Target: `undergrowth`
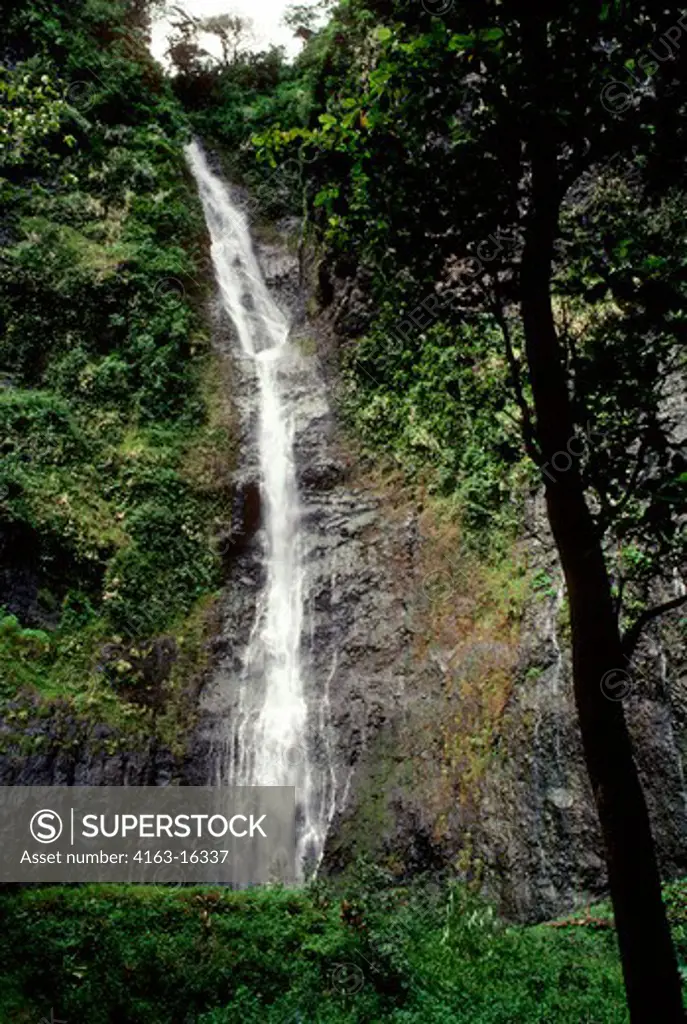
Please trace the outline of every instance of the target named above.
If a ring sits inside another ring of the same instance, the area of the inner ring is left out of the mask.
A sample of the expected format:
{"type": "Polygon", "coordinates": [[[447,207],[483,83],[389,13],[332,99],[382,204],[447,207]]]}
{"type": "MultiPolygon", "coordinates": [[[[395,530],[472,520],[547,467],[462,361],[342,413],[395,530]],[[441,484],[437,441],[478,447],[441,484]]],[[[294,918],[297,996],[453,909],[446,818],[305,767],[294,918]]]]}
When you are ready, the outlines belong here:
{"type": "MultiPolygon", "coordinates": [[[[40,1014],[93,1024],[238,1024],[290,1022],[433,1024],[568,1024],[622,1024],[627,1018],[612,920],[605,905],[556,925],[510,926],[465,888],[423,881],[402,887],[375,869],[366,869],[344,893],[320,882],[301,892],[267,888],[238,894],[219,889],[100,886],[35,889],[3,894],[0,900],[5,927],[1,938],[4,973],[2,1020],[14,1024],[39,1020],[40,1014]]],[[[684,882],[667,886],[665,897],[679,954],[687,954],[687,888],[684,882]]]]}
{"type": "Polygon", "coordinates": [[[22,5],[3,27],[0,41],[15,58],[0,72],[0,90],[6,102],[2,126],[15,142],[0,151],[0,191],[4,208],[0,246],[0,541],[3,567],[0,577],[0,701],[63,699],[94,720],[141,721],[157,697],[169,698],[176,688],[171,667],[180,661],[180,650],[196,644],[199,618],[223,580],[215,537],[228,516],[228,473],[234,456],[231,417],[225,406],[221,368],[211,350],[204,317],[206,236],[200,206],[182,156],[188,132],[184,116],[148,51],[129,4],[84,0],[70,5],[22,5]],[[161,637],[173,645],[165,680],[152,679],[140,656],[141,647],[151,650],[161,637]]]}

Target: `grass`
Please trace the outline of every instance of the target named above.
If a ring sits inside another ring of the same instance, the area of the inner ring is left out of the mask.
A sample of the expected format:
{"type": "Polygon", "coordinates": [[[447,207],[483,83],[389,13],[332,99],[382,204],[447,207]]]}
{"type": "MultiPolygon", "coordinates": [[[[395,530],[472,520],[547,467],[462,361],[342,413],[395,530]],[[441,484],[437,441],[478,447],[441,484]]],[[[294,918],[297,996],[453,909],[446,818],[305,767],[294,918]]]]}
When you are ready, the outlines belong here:
{"type": "MultiPolygon", "coordinates": [[[[614,933],[606,905],[553,926],[509,926],[464,888],[423,881],[402,887],[374,869],[363,869],[344,893],[320,882],[304,890],[262,889],[239,893],[213,889],[98,886],[34,889],[2,893],[0,904],[4,925],[0,945],[5,974],[0,1005],[2,1024],[29,1024],[54,1011],[56,1017],[93,1024],[287,1024],[291,1022],[431,1024],[617,1024],[628,1021],[614,933]]],[[[668,885],[664,893],[680,958],[687,954],[687,882],[668,885]]]]}

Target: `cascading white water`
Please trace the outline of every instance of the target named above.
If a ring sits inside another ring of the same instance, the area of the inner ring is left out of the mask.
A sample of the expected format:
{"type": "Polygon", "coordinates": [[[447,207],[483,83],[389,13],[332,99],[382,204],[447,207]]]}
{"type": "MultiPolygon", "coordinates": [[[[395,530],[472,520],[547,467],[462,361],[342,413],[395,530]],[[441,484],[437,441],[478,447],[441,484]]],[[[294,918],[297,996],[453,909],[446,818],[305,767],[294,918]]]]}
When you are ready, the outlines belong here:
{"type": "Polygon", "coordinates": [[[246,218],[233,203],[226,185],[212,172],[199,145],[193,141],[186,149],[187,161],[197,183],[211,239],[211,256],[224,308],[233,322],[244,355],[254,364],[257,379],[259,411],[258,443],[266,580],[245,654],[243,671],[237,683],[236,708],[227,743],[227,757],[221,758],[217,781],[233,785],[295,785],[299,818],[297,859],[301,872],[317,865],[322,852],[326,822],[307,750],[307,707],[302,676],[301,649],[305,580],[300,526],[301,514],[294,459],[294,426],[280,380],[280,369],[288,354],[289,322],[269,293],[255,255],[246,218]]]}

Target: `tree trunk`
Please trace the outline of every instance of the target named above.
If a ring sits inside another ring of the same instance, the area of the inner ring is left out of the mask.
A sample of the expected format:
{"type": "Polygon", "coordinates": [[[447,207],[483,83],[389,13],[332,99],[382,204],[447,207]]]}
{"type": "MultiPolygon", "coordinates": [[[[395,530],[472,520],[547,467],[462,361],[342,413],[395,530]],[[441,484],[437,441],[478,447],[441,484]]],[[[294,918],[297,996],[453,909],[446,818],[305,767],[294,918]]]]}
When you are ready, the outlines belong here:
{"type": "Polygon", "coordinates": [[[607,698],[601,684],[606,674],[627,670],[601,542],[587,504],[574,450],[578,451],[567,380],[553,316],[550,291],[551,267],[560,201],[553,132],[540,122],[528,141],[531,176],[531,202],[521,270],[521,308],[536,417],[536,436],[544,460],[547,512],[566,580],[571,619],[574,689],[585,759],[601,824],[626,991],[632,1024],[671,1024],[684,1021],[680,980],[662,899],[659,876],[649,818],[620,701],[607,698]]]}

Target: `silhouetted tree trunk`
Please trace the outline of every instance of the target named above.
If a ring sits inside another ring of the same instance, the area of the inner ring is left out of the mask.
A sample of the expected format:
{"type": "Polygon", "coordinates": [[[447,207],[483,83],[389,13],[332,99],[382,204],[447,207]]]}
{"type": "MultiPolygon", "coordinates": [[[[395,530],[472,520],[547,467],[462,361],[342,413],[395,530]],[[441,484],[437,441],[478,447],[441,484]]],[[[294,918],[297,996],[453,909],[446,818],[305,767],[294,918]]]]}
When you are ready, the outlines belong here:
{"type": "Polygon", "coordinates": [[[546,15],[533,5],[523,17],[523,49],[531,93],[525,100],[526,139],[530,174],[530,203],[521,270],[520,295],[526,349],[536,416],[536,437],[547,471],[544,475],[548,516],[565,577],[570,608],[574,689],[586,763],[598,811],[605,846],[609,880],[626,989],[632,1024],[671,1024],[684,1021],[679,974],[660,889],[660,880],[648,812],[634,759],[621,701],[607,698],[601,686],[605,675],[627,669],[600,537],[587,504],[577,460],[569,454],[577,445],[566,373],[554,321],[550,291],[553,250],[562,195],[556,166],[556,126],[546,113],[551,80],[547,66],[546,15]]]}

